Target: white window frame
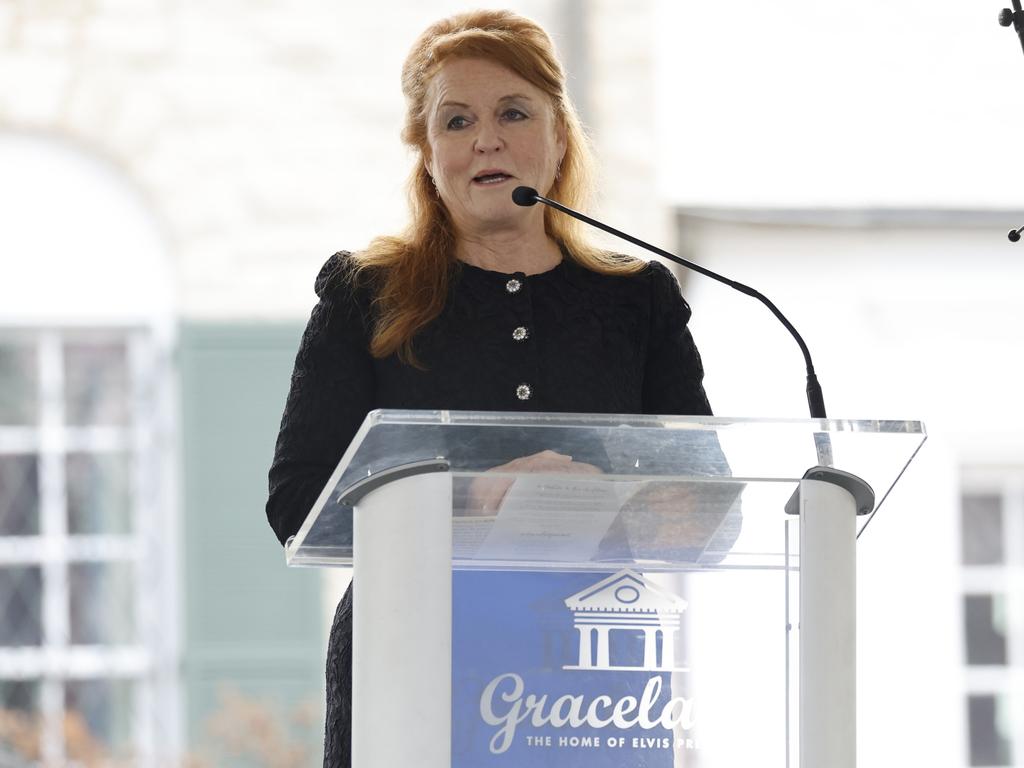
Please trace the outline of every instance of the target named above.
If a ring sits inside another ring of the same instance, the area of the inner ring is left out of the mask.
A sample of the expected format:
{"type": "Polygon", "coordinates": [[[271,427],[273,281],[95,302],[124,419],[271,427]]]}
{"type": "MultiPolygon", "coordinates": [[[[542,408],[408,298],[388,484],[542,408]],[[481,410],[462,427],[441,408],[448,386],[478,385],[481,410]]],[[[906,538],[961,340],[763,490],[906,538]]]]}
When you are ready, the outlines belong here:
{"type": "Polygon", "coordinates": [[[44,764],[66,764],[64,736],[65,682],[78,679],[127,679],[134,683],[131,744],[134,765],[146,768],[177,759],[181,741],[179,670],[178,536],[173,513],[176,506],[171,412],[172,392],[168,335],[152,327],[113,323],[82,328],[70,327],[28,328],[0,327],[0,337],[36,345],[40,420],[32,427],[0,427],[0,453],[32,453],[39,457],[39,535],[0,537],[0,565],[39,565],[42,570],[42,646],[0,649],[0,679],[39,680],[39,711],[42,726],[40,747],[44,764]],[[130,418],[126,427],[68,427],[64,422],[62,344],[69,340],[124,341],[128,350],[130,418]],[[67,529],[65,457],[69,451],[114,451],[127,450],[131,456],[131,532],[127,534],[69,535],[67,529]],[[68,571],[72,562],[130,562],[134,567],[133,610],[136,634],[134,644],[115,646],[71,646],[68,571]]]}
{"type": "Polygon", "coordinates": [[[965,597],[972,595],[1001,595],[1006,615],[1006,630],[1007,656],[1005,665],[968,665],[966,642],[964,638],[964,717],[967,718],[967,696],[994,695],[1004,697],[1009,707],[1010,736],[1013,768],[1024,768],[1024,467],[971,467],[963,470],[961,482],[961,498],[966,495],[994,495],[1001,499],[1003,534],[1003,563],[996,565],[969,565],[960,563],[961,580],[960,603],[962,612],[965,597]]]}

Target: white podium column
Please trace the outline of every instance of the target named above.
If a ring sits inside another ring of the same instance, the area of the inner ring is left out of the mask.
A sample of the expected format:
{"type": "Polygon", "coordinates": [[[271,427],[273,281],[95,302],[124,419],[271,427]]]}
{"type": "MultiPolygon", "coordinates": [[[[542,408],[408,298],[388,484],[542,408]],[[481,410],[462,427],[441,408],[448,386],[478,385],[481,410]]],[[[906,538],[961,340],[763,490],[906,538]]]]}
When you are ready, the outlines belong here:
{"type": "Polygon", "coordinates": [[[856,586],[856,502],[850,492],[832,483],[805,479],[800,484],[800,764],[809,768],[856,768],[856,586]]]}
{"type": "Polygon", "coordinates": [[[401,765],[422,768],[450,768],[451,740],[451,683],[452,559],[451,536],[452,482],[449,473],[429,473],[398,479],[372,491],[360,500],[354,512],[352,765],[361,768],[394,768],[401,765]]]}

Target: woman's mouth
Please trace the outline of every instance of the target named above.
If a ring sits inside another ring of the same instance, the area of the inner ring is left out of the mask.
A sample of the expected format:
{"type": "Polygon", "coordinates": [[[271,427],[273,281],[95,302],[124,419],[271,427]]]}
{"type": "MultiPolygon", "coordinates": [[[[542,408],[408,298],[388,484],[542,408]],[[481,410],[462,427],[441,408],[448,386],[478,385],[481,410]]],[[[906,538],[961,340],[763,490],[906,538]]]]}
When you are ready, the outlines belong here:
{"type": "Polygon", "coordinates": [[[473,182],[482,185],[494,185],[499,184],[513,177],[501,171],[486,171],[477,175],[473,178],[473,182]]]}

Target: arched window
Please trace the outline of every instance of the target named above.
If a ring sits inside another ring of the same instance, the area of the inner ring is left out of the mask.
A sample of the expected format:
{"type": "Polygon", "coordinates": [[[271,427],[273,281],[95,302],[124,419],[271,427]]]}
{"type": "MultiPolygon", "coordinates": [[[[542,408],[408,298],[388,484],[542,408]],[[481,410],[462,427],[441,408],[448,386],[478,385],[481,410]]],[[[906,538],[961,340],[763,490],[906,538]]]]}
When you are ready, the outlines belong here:
{"type": "Polygon", "coordinates": [[[0,763],[8,765],[2,750],[21,752],[16,757],[56,765],[118,756],[142,767],[171,752],[177,740],[176,647],[178,632],[173,482],[170,353],[173,291],[161,232],[143,199],[110,164],[48,137],[0,133],[0,206],[5,220],[0,232],[0,526],[0,725],[0,763]]]}

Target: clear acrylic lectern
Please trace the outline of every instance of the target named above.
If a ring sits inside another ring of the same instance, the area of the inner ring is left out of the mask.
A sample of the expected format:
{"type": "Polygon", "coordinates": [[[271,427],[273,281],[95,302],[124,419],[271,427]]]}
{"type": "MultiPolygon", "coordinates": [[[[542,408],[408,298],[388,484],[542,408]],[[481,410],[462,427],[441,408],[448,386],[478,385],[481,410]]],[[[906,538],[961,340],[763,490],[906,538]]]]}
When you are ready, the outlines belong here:
{"type": "Polygon", "coordinates": [[[496,766],[757,766],[853,768],[855,761],[855,541],[926,439],[920,422],[813,420],[432,411],[370,412],[298,534],[285,547],[289,565],[354,567],[353,764],[360,768],[496,766]],[[548,461],[516,461],[545,451],[555,452],[548,461]]]}

